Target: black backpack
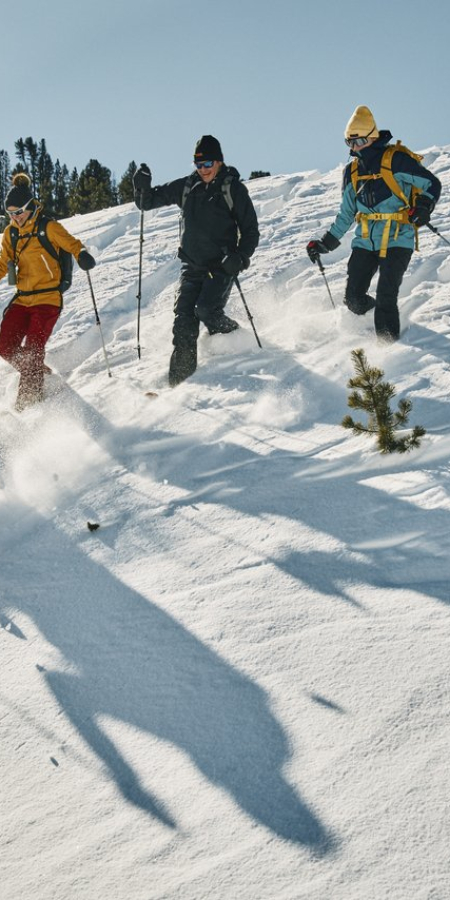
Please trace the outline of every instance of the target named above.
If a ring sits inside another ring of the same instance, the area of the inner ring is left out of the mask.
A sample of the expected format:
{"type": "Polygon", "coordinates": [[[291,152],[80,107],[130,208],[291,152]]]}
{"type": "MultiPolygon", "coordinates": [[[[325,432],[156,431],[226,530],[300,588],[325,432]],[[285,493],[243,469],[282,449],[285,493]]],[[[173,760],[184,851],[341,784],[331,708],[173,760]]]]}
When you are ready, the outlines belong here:
{"type": "MultiPolygon", "coordinates": [[[[223,178],[220,188],[225,201],[231,213],[233,212],[233,201],[231,193],[231,183],[237,177],[229,173],[223,178]]],[[[192,175],[188,177],[184,186],[183,189],[181,201],[181,210],[183,210],[185,205],[186,200],[195,183],[195,172],[192,175]]]]}
{"type": "MultiPolygon", "coordinates": [[[[45,250],[57,261],[60,267],[61,276],[60,285],[56,288],[42,289],[38,291],[28,292],[19,292],[25,295],[31,293],[43,293],[51,291],[58,290],[63,293],[69,289],[72,283],[73,263],[73,255],[60,247],[59,252],[47,237],[47,226],[49,221],[55,221],[50,218],[42,214],[37,218],[36,229],[30,234],[23,236],[27,241],[36,236],[45,250]]],[[[16,250],[19,239],[19,232],[17,227],[10,225],[10,238],[14,256],[16,256],[16,250]]]]}

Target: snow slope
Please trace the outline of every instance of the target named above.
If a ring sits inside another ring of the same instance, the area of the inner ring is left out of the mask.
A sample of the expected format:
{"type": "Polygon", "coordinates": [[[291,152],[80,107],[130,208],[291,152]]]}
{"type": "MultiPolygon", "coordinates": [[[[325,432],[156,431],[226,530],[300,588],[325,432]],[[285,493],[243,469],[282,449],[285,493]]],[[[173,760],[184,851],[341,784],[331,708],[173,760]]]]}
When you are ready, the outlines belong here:
{"type": "MultiPolygon", "coordinates": [[[[228,308],[244,327],[232,335],[199,338],[199,371],[172,392],[166,382],[176,281],[178,212],[172,208],[146,214],[140,362],[135,349],[139,214],[132,205],[72,219],[67,225],[98,257],[93,281],[113,378],[108,379],[85,273],[78,271],[46,360],[64,378],[49,377],[49,400],[19,416],[12,412],[17,376],[1,361],[0,446],[1,900],[363,900],[449,899],[448,802],[449,688],[450,340],[450,249],[426,228],[401,290],[402,339],[391,348],[376,344],[371,317],[355,317],[341,305],[351,236],[324,263],[336,306],[333,311],[322,277],[304,253],[307,239],[326,230],[339,206],[341,169],[261,179],[249,184],[263,232],[260,247],[242,285],[264,348],[259,350],[236,291],[228,308]],[[411,420],[428,431],[420,448],[406,455],[380,456],[371,439],[353,436],[339,425],[346,412],[352,350],[359,346],[413,404],[411,420]],[[153,388],[160,392],[157,401],[143,395],[153,388]]],[[[443,181],[443,197],[432,221],[448,239],[450,147],[426,150],[425,162],[443,181]]]]}

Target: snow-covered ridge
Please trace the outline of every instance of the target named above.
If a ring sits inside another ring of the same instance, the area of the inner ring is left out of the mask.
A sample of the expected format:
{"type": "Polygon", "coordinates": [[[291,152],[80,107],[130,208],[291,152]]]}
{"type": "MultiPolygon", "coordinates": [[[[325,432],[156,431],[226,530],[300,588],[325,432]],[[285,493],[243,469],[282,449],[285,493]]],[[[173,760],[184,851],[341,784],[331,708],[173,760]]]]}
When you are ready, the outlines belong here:
{"type": "MultiPolygon", "coordinates": [[[[425,228],[401,290],[402,339],[390,349],[376,345],[371,319],[354,317],[341,305],[351,236],[323,262],[337,308],[333,311],[321,274],[307,259],[305,243],[328,228],[339,205],[342,165],[328,173],[310,172],[264,178],[248,183],[261,223],[261,244],[241,282],[264,348],[258,349],[237,292],[229,308],[244,326],[236,334],[199,338],[199,371],[173,392],[166,387],[177,264],[178,210],[168,209],[146,214],[140,362],[136,352],[136,300],[140,213],[131,205],[67,220],[68,229],[85,241],[99,261],[92,277],[113,378],[107,376],[86,276],[78,270],[46,359],[65,380],[49,379],[50,399],[19,417],[11,412],[17,376],[1,361],[0,446],[0,594],[2,830],[2,900],[91,900],[106,897],[128,900],[274,900],[399,900],[446,896],[448,877],[447,795],[449,590],[450,426],[449,422],[450,248],[425,228]],[[406,456],[380,457],[370,440],[352,436],[339,425],[346,412],[352,350],[358,346],[413,403],[411,422],[427,428],[421,448],[406,456]],[[161,394],[154,402],[143,395],[153,388],[161,394]]],[[[432,221],[449,241],[450,146],[424,150],[424,160],[443,182],[443,194],[432,221]]],[[[7,302],[11,289],[1,283],[0,300],[7,302]]]]}

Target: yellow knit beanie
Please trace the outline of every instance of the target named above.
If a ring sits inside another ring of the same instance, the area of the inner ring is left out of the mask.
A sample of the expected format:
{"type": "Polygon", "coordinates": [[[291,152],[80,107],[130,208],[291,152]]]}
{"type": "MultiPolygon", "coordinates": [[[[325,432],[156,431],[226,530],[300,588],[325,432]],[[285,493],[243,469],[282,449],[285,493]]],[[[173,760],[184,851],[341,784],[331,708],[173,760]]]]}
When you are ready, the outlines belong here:
{"type": "Polygon", "coordinates": [[[346,139],[362,137],[379,138],[379,133],[372,113],[367,106],[357,106],[346,126],[344,134],[346,139]]]}

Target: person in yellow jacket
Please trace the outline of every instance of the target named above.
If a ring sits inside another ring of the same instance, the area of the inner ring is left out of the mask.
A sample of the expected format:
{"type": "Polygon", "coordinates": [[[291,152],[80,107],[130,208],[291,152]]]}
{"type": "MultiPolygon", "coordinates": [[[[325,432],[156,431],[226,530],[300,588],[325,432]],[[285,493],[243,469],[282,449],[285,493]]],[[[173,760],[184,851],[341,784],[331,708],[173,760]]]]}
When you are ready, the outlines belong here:
{"type": "MultiPolygon", "coordinates": [[[[0,255],[0,280],[8,273],[9,283],[16,284],[16,291],[4,314],[0,327],[0,356],[18,370],[20,374],[16,408],[19,412],[44,398],[45,347],[60,314],[62,306],[61,268],[57,260],[45,249],[38,236],[39,219],[42,212],[42,206],[32,193],[30,179],[26,173],[19,173],[14,176],[12,186],[5,198],[5,209],[11,221],[4,231],[0,255]],[[14,248],[11,238],[11,227],[18,230],[17,241],[14,248]]],[[[95,260],[80,241],[75,238],[57,221],[47,219],[46,236],[57,252],[62,249],[73,255],[82,269],[86,271],[95,266],[95,260]]]]}

